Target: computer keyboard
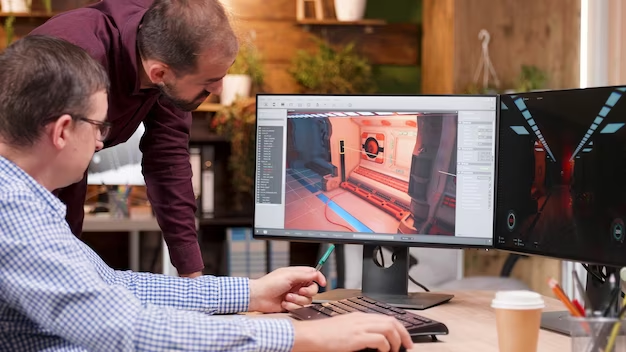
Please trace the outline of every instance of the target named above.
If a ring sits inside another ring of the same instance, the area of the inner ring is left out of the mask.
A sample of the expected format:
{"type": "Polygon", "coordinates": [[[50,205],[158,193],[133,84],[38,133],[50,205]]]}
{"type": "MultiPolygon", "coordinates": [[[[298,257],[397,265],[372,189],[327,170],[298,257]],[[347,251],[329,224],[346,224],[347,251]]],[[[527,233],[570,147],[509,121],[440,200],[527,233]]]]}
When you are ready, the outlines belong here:
{"type": "Polygon", "coordinates": [[[338,315],[353,312],[377,313],[395,317],[404,325],[413,339],[416,340],[420,337],[429,336],[436,341],[436,335],[448,335],[448,329],[446,325],[442,323],[387,304],[368,297],[360,296],[335,301],[332,301],[318,304],[314,304],[292,311],[291,314],[294,318],[301,320],[310,320],[327,318],[338,315]]]}

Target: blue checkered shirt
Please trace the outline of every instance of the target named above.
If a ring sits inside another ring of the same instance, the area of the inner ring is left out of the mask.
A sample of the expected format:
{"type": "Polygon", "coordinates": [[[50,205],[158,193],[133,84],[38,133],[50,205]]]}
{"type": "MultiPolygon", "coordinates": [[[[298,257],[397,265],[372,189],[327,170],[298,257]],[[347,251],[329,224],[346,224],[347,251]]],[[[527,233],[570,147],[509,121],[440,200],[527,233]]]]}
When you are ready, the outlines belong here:
{"type": "Polygon", "coordinates": [[[0,156],[0,351],[265,351],[288,351],[292,348],[294,335],[292,323],[287,319],[259,319],[240,315],[222,316],[213,315],[247,311],[249,302],[248,279],[206,276],[196,279],[179,278],[155,274],[112,270],[92,250],[73,235],[65,220],[65,205],[13,163],[0,156]]]}

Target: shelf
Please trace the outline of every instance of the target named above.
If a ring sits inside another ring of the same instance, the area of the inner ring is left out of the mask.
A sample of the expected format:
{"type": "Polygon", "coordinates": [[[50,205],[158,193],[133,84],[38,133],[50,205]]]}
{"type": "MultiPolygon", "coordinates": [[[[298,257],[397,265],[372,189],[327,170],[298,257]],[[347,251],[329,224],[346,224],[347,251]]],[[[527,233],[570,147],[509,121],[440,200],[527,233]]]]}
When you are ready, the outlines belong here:
{"type": "Polygon", "coordinates": [[[309,31],[312,26],[321,27],[339,26],[340,27],[363,27],[364,33],[369,34],[374,33],[374,26],[383,26],[387,24],[386,21],[377,19],[366,19],[355,21],[340,21],[336,19],[324,19],[320,20],[316,19],[301,19],[296,22],[303,26],[305,31],[309,31]]]}
{"type": "Polygon", "coordinates": [[[199,112],[215,112],[221,110],[223,107],[223,105],[216,103],[212,103],[204,102],[194,111],[199,112]]]}
{"type": "Polygon", "coordinates": [[[320,20],[314,19],[301,19],[303,20],[298,20],[298,24],[305,25],[335,26],[377,26],[386,25],[386,21],[377,19],[366,19],[355,21],[341,21],[334,19],[324,19],[320,20]]]}
{"type": "Polygon", "coordinates": [[[33,11],[35,12],[15,13],[0,12],[0,18],[4,18],[14,16],[12,17],[27,18],[50,18],[60,13],[58,12],[33,11]]]}

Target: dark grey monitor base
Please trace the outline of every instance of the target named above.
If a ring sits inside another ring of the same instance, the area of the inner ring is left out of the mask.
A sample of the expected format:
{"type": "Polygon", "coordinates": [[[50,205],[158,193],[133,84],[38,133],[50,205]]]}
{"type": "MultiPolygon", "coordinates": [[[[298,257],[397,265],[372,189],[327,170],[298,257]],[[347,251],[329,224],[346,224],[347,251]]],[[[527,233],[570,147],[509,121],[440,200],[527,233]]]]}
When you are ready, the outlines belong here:
{"type": "Polygon", "coordinates": [[[448,302],[454,297],[454,295],[424,292],[409,293],[408,296],[400,295],[372,294],[363,294],[361,290],[353,289],[336,289],[318,294],[313,297],[313,303],[323,303],[329,301],[334,301],[357,296],[366,296],[386,303],[399,308],[408,309],[423,310],[448,302]]]}
{"type": "Polygon", "coordinates": [[[540,328],[568,336],[571,336],[570,322],[569,319],[570,315],[568,311],[555,311],[551,312],[546,312],[542,313],[541,322],[540,328]]]}
{"type": "Polygon", "coordinates": [[[375,258],[379,246],[371,245],[363,245],[362,277],[362,290],[348,289],[336,289],[316,295],[314,299],[314,303],[322,303],[328,301],[333,301],[356,296],[366,296],[399,308],[422,310],[447,302],[452,299],[454,295],[425,292],[408,293],[409,269],[409,247],[390,247],[392,254],[392,264],[388,267],[382,267],[375,258]]]}

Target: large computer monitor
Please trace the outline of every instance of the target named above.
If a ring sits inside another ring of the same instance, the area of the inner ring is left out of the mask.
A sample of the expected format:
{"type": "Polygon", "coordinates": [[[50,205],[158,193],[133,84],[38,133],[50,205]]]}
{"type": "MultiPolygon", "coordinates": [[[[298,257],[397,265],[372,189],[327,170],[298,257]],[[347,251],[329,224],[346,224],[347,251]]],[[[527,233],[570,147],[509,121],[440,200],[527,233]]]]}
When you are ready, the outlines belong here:
{"type": "MultiPolygon", "coordinates": [[[[295,241],[364,244],[362,293],[400,307],[420,309],[448,301],[453,296],[418,293],[408,295],[408,247],[413,246],[456,248],[492,248],[495,177],[495,149],[499,101],[497,96],[369,96],[339,95],[263,95],[257,95],[257,135],[254,237],[260,239],[274,239],[295,241]],[[390,268],[382,268],[374,262],[374,251],[379,246],[392,246],[395,262],[390,268]]],[[[322,294],[329,300],[355,295],[352,291],[333,290],[322,294]]]]}
{"type": "MultiPolygon", "coordinates": [[[[626,126],[626,87],[599,87],[592,88],[527,93],[501,96],[501,113],[499,133],[495,244],[496,248],[515,252],[545,256],[614,268],[626,266],[626,126]]],[[[593,302],[607,297],[607,287],[592,275],[587,276],[587,294],[593,302]]],[[[562,332],[568,331],[567,320],[561,319],[558,314],[545,318],[543,327],[562,332]]]]}

